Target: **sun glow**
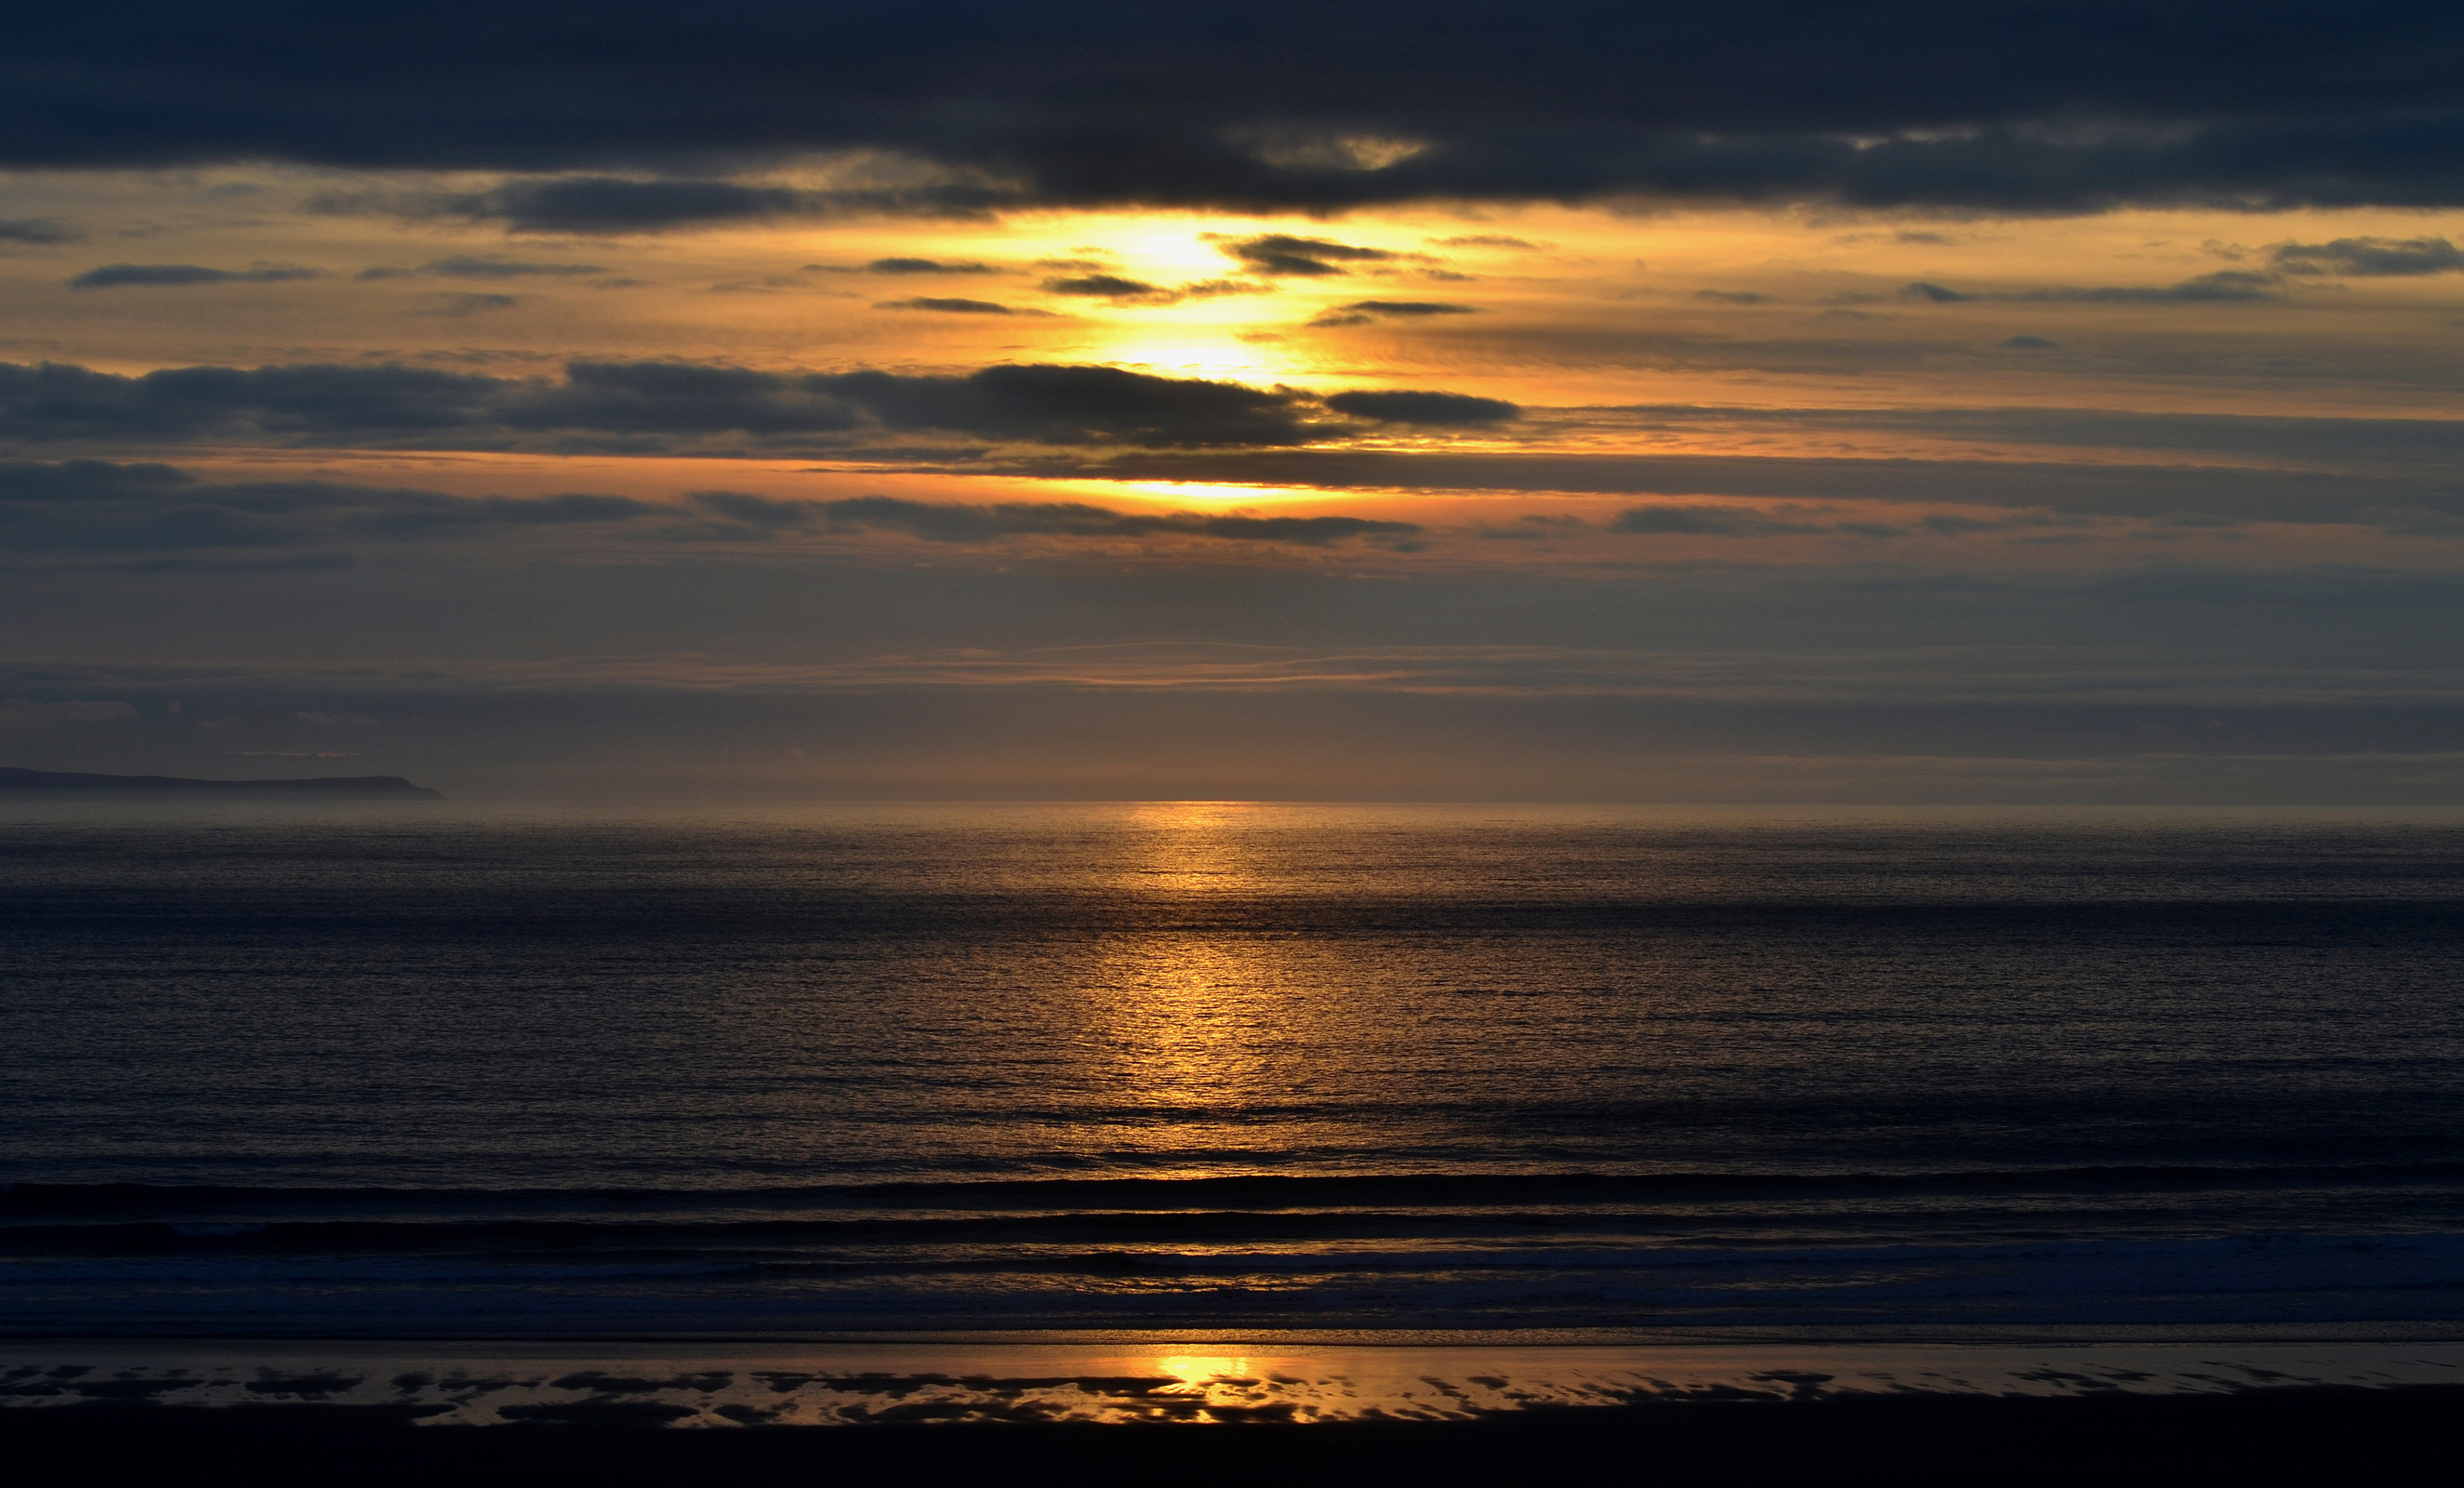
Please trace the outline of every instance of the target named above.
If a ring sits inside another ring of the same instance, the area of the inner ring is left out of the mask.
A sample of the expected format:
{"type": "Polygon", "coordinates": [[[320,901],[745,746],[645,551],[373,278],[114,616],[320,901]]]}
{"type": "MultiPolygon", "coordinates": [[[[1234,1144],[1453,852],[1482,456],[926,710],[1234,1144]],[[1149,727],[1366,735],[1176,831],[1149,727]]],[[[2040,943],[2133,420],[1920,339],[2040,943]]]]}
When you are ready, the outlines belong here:
{"type": "Polygon", "coordinates": [[[1329,501],[1330,496],[1327,491],[1305,488],[1258,486],[1207,482],[1148,481],[1107,482],[1095,495],[1112,499],[1125,495],[1163,504],[1179,505],[1195,501],[1246,504],[1275,504],[1299,501],[1329,501]]]}
{"type": "Polygon", "coordinates": [[[1254,385],[1288,382],[1309,374],[1300,358],[1232,341],[1220,322],[1212,325],[1160,327],[1151,324],[1124,324],[1119,342],[1106,345],[1100,339],[1093,344],[1104,364],[1157,375],[1244,383],[1254,385]]]}

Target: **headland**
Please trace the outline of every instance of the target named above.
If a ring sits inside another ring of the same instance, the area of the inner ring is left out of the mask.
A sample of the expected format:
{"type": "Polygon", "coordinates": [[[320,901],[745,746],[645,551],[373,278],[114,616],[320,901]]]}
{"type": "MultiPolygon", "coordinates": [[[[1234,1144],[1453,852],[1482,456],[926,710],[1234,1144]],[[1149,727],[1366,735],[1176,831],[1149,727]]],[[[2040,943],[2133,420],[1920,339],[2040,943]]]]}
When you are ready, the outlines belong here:
{"type": "Polygon", "coordinates": [[[442,793],[397,776],[326,777],[244,780],[211,780],[159,776],[45,771],[0,766],[0,795],[106,798],[201,797],[226,799],[325,800],[347,799],[443,800],[442,793]]]}

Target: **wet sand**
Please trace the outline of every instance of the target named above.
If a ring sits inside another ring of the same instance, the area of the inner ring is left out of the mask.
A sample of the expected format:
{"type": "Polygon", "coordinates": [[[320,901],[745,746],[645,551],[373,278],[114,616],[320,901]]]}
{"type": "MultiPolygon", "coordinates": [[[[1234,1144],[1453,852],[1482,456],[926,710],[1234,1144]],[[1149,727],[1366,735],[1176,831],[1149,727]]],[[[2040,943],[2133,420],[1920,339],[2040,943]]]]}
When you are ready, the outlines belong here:
{"type": "Polygon", "coordinates": [[[182,1343],[120,1340],[0,1344],[0,1452],[76,1473],[245,1474],[255,1480],[657,1481],[722,1477],[1029,1482],[1383,1482],[1955,1480],[2274,1481],[2395,1475],[2446,1443],[2464,1410],[2464,1345],[2443,1343],[2067,1345],[1308,1346],[1224,1343],[563,1345],[182,1343]]]}
{"type": "Polygon", "coordinates": [[[2007,1345],[1741,1344],[1725,1345],[1338,1344],[1172,1339],[1023,1343],[905,1342],[812,1344],[202,1342],[136,1340],[0,1343],[0,1400],[16,1410],[131,1403],[207,1409],[279,1405],[384,1410],[435,1427],[627,1420],[679,1429],[962,1423],[1153,1425],[1246,1422],[1475,1421],[1522,1412],[1656,1405],[1814,1403],[1873,1397],[2048,1398],[2233,1394],[2273,1389],[2464,1386],[2464,1343],[2426,1342],[2007,1345]]]}

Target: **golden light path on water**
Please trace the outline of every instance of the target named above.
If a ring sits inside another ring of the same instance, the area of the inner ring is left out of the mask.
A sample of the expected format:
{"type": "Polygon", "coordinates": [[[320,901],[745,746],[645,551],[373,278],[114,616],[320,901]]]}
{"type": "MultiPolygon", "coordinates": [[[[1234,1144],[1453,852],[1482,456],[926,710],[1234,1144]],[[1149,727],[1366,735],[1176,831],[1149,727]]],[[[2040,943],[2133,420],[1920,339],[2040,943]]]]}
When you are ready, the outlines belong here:
{"type": "Polygon", "coordinates": [[[1100,1099],[1131,1113],[1113,1139],[1169,1166],[1174,1149],[1192,1154],[1240,1145],[1243,1112],[1287,1094],[1309,1047],[1315,990],[1306,970],[1286,965],[1278,942],[1237,933],[1212,918],[1219,903],[1271,892],[1271,864],[1261,862],[1244,827],[1263,813],[1249,803],[1161,802],[1133,808],[1123,825],[1133,848],[1125,857],[1117,892],[1178,925],[1113,938],[1089,968],[1086,1004],[1093,1062],[1087,1073],[1100,1099]],[[1187,1120],[1194,1107],[1207,1119],[1187,1120]]]}

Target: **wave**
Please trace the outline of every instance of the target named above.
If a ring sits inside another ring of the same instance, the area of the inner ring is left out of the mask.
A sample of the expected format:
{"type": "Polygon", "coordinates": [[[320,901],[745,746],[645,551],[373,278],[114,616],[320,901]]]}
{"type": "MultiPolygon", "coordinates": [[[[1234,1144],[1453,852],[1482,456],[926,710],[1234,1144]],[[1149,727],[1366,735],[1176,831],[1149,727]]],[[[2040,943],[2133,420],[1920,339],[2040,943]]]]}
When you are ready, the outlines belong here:
{"type": "Polygon", "coordinates": [[[30,1286],[0,1285],[0,1330],[17,1335],[632,1337],[856,1332],[882,1337],[918,1329],[1292,1328],[1391,1336],[1393,1330],[1734,1327],[1859,1331],[1891,1326],[2414,1322],[2452,1320],[2464,1297],[2464,1233],[2370,1237],[2294,1236],[1948,1246],[1905,1244],[1633,1250],[1397,1248],[1366,1253],[1274,1249],[1229,1254],[1069,1252],[1030,1255],[888,1257],[871,1263],[656,1260],[640,1256],[337,1256],[186,1260],[132,1259],[43,1268],[30,1286]]]}
{"type": "Polygon", "coordinates": [[[2335,1165],[2086,1166],[1932,1172],[1279,1174],[682,1188],[532,1188],[19,1184],[0,1189],[0,1333],[491,1337],[1106,1328],[1545,1329],[2410,1321],[2453,1318],[2464,1295],[2464,1162],[2335,1165]]]}
{"type": "Polygon", "coordinates": [[[436,1188],[16,1184],[0,1190],[0,1262],[92,1263],[299,1257],[423,1257],[451,1266],[576,1259],[603,1265],[715,1264],[785,1275],[1032,1265],[1124,1275],[1152,1263],[1185,1270],[1183,1253],[1402,1255],[1476,1248],[1501,1262],[1508,1254],[1655,1253],[1709,1245],[1743,1251],[1894,1239],[1930,1244],[2150,1240],[2280,1231],[2362,1235],[2464,1228],[2464,1162],[2330,1166],[2084,1167],[1916,1173],[1782,1173],[1281,1175],[891,1183],[722,1188],[436,1188]]]}
{"type": "Polygon", "coordinates": [[[0,1221],[54,1216],[374,1208],[491,1210],[576,1206],[601,1210],[864,1209],[1051,1210],[1337,1209],[1370,1206],[1463,1207],[1662,1201],[1699,1195],[1899,1194],[2387,1185],[2464,1183],[2464,1161],[2407,1163],[2095,1166],[1912,1171],[1724,1171],[1335,1174],[1233,1174],[1195,1176],[947,1180],[733,1187],[447,1188],[0,1183],[0,1221]]]}

